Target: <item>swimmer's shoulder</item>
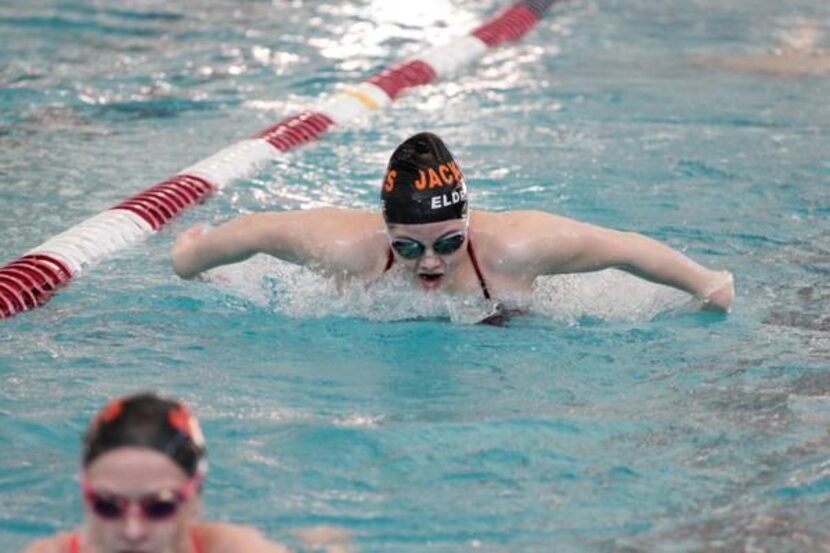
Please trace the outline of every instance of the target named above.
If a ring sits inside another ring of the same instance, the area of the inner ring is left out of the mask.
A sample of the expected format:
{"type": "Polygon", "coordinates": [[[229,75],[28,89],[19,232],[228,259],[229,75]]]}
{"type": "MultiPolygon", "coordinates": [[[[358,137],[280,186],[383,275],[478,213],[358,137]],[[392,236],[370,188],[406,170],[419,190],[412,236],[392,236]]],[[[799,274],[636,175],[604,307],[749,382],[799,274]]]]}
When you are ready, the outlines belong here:
{"type": "Polygon", "coordinates": [[[364,209],[347,208],[336,206],[323,206],[303,210],[297,213],[304,213],[315,218],[322,223],[330,222],[342,224],[360,224],[376,226],[383,226],[383,220],[381,212],[364,209]]]}
{"type": "Polygon", "coordinates": [[[772,76],[781,77],[811,75],[818,76],[830,74],[830,53],[824,52],[783,52],[778,54],[757,56],[706,58],[700,58],[693,60],[694,64],[730,71],[746,73],[758,73],[772,76]]]}
{"type": "Polygon", "coordinates": [[[371,279],[381,273],[387,261],[389,247],[385,223],[380,212],[365,210],[334,207],[322,209],[320,225],[314,230],[320,243],[326,243],[326,263],[328,272],[341,276],[345,275],[371,279]]]}
{"type": "Polygon", "coordinates": [[[358,236],[382,231],[385,227],[383,218],[380,212],[361,209],[355,209],[330,206],[305,210],[301,213],[313,218],[313,229],[317,232],[329,237],[338,236],[344,238],[354,235],[358,236]]]}
{"type": "Polygon", "coordinates": [[[821,20],[811,18],[804,21],[790,29],[783,35],[777,48],[764,55],[746,56],[729,56],[697,58],[693,60],[693,64],[740,72],[752,72],[781,77],[809,75],[830,75],[830,51],[819,49],[823,33],[821,20]]]}
{"type": "Polygon", "coordinates": [[[572,219],[541,210],[512,210],[503,212],[474,211],[471,217],[471,226],[473,234],[494,242],[504,242],[511,243],[518,239],[526,240],[538,234],[548,236],[552,234],[567,233],[570,229],[583,224],[572,219]]]}
{"type": "Polygon", "coordinates": [[[225,523],[200,523],[193,526],[192,531],[196,534],[202,545],[204,553],[235,553],[241,551],[248,553],[291,553],[290,549],[282,545],[270,541],[257,529],[252,527],[225,523]]]}
{"type": "Polygon", "coordinates": [[[542,252],[546,252],[551,244],[555,244],[557,249],[570,250],[569,238],[578,234],[580,229],[588,225],[572,219],[541,210],[513,210],[501,212],[473,212],[471,219],[471,239],[477,255],[484,265],[489,266],[491,270],[512,272],[511,268],[522,273],[526,272],[528,264],[537,260],[542,252]]]}

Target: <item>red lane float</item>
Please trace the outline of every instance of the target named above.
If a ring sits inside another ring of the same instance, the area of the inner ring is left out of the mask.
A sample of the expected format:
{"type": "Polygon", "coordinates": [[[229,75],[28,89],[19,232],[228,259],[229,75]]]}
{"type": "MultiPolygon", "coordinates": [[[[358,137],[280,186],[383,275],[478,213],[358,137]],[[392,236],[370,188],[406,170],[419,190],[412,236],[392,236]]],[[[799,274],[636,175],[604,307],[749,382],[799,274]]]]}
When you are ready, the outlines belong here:
{"type": "Polygon", "coordinates": [[[481,40],[489,47],[495,47],[505,42],[510,42],[518,40],[531,28],[537,23],[540,17],[534,10],[523,4],[518,4],[508,9],[497,17],[473,31],[473,35],[481,40]]]}
{"type": "Polygon", "coordinates": [[[7,265],[0,270],[0,318],[9,317],[18,312],[27,310],[44,304],[59,287],[67,283],[72,277],[68,267],[59,260],[46,255],[27,255],[7,265]]]}
{"type": "Polygon", "coordinates": [[[460,37],[443,46],[434,47],[377,74],[357,86],[347,88],[327,99],[319,109],[306,111],[287,117],[257,134],[254,138],[238,142],[138,194],[54,237],[0,269],[0,318],[6,318],[44,304],[59,289],[90,264],[110,256],[156,232],[180,213],[237,180],[250,176],[283,153],[318,138],[335,125],[342,125],[388,105],[408,89],[449,77],[484,54],[488,49],[519,39],[535,25],[556,0],[524,0],[516,3],[476,28],[468,35],[460,37]]]}
{"type": "Polygon", "coordinates": [[[282,152],[306,143],[322,135],[334,122],[326,115],[322,113],[304,112],[283,120],[259,133],[256,137],[264,140],[282,152]]]}
{"type": "Polygon", "coordinates": [[[411,61],[399,64],[372,77],[367,81],[371,84],[376,86],[385,92],[390,99],[394,100],[402,93],[404,89],[427,84],[433,82],[437,77],[435,70],[425,62],[418,60],[411,61]]]}
{"type": "Polygon", "coordinates": [[[130,198],[118,204],[112,208],[126,210],[136,214],[149,224],[156,231],[183,210],[198,202],[203,200],[215,190],[214,186],[202,178],[191,175],[181,174],[153,186],[145,191],[130,198]]]}

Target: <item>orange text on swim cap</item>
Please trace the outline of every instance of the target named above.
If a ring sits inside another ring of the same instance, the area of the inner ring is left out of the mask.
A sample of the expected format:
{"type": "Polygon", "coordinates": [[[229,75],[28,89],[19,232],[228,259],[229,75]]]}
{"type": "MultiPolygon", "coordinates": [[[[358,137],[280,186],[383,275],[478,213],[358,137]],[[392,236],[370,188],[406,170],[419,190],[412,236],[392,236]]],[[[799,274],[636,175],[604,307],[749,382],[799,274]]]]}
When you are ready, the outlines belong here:
{"type": "Polygon", "coordinates": [[[390,192],[394,189],[395,179],[397,175],[397,171],[393,170],[389,170],[386,175],[384,181],[384,189],[386,192],[390,192]]]}
{"type": "Polygon", "coordinates": [[[419,170],[419,178],[414,183],[415,188],[422,191],[428,187],[431,188],[439,187],[443,185],[451,185],[459,182],[464,178],[456,161],[452,161],[447,163],[438,165],[437,171],[430,167],[427,171],[419,170]]]}
{"type": "MultiPolygon", "coordinates": [[[[413,182],[415,189],[421,190],[459,183],[464,179],[463,174],[455,161],[452,161],[447,163],[441,164],[436,169],[432,168],[425,170],[419,170],[419,178],[413,182]]],[[[391,192],[394,188],[398,174],[395,169],[388,170],[384,179],[383,188],[386,192],[391,192]]]]}

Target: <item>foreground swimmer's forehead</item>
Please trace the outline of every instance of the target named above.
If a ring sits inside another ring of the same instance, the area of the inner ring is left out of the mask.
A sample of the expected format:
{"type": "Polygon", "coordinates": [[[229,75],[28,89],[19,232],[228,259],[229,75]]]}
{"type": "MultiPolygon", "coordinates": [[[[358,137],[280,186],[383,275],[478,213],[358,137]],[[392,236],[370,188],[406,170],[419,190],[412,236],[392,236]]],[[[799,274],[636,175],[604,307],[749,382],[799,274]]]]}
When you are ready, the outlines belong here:
{"type": "Polygon", "coordinates": [[[189,477],[178,465],[165,455],[153,449],[138,447],[122,447],[104,453],[85,469],[85,476],[93,487],[113,493],[130,497],[147,495],[163,490],[176,488],[188,481],[189,477]]]}

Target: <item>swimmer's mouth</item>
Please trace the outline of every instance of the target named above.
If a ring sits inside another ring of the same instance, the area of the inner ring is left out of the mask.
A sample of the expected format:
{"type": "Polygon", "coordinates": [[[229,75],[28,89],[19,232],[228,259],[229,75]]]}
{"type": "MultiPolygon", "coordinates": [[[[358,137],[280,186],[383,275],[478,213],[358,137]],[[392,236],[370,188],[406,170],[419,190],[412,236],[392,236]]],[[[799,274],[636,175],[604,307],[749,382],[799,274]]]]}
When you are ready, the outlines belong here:
{"type": "Polygon", "coordinates": [[[432,274],[420,273],[418,276],[422,287],[426,290],[431,290],[436,288],[440,286],[441,280],[444,274],[432,274]]]}

